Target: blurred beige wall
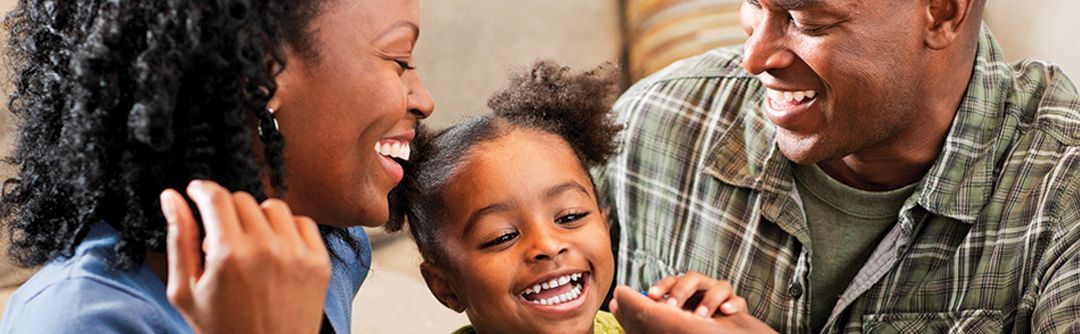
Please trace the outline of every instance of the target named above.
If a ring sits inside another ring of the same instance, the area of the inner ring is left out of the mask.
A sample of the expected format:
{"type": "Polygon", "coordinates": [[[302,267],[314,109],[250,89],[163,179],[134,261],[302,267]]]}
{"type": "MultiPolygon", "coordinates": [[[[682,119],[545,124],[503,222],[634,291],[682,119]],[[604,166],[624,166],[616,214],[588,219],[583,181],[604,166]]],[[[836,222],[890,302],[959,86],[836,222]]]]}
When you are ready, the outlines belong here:
{"type": "Polygon", "coordinates": [[[486,98],[505,84],[508,71],[523,69],[535,60],[551,59],[579,71],[589,69],[607,61],[617,61],[622,51],[620,9],[617,0],[555,0],[533,1],[481,0],[421,0],[421,36],[417,47],[416,62],[422,79],[431,92],[436,102],[436,111],[429,123],[439,128],[474,114],[486,112],[486,98]]]}
{"type": "Polygon", "coordinates": [[[1053,62],[1061,66],[1075,83],[1080,82],[1080,20],[1076,19],[1080,12],[1080,0],[1047,0],[1029,1],[1007,0],[989,0],[985,20],[998,39],[1008,58],[1013,61],[1025,58],[1037,58],[1053,62]]]}

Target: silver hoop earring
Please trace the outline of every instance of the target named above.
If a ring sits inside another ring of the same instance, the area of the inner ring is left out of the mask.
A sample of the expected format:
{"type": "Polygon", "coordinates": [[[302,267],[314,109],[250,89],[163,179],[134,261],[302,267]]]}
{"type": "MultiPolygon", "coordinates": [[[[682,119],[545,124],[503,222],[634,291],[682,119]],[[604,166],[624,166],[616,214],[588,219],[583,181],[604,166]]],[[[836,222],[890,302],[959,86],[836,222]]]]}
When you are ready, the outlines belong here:
{"type": "MultiPolygon", "coordinates": [[[[276,111],[272,108],[267,108],[268,117],[271,121],[273,125],[273,129],[276,131],[280,131],[279,124],[274,115],[276,111]]],[[[261,120],[260,125],[257,129],[260,137],[264,136],[263,129],[263,125],[261,120]]]]}

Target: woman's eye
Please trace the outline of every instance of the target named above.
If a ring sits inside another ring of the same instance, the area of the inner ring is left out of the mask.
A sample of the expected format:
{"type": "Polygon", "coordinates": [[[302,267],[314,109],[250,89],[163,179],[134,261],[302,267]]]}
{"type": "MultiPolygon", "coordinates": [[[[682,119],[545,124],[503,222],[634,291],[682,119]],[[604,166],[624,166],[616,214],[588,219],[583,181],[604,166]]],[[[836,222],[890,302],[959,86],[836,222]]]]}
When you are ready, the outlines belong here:
{"type": "Polygon", "coordinates": [[[574,222],[580,220],[589,215],[589,212],[583,212],[581,213],[573,213],[565,215],[559,217],[555,220],[556,224],[566,224],[574,222]]]}
{"type": "Polygon", "coordinates": [[[495,239],[487,242],[481,245],[481,248],[484,249],[499,245],[505,243],[514,239],[519,235],[519,232],[513,231],[514,232],[509,232],[501,235],[495,239]]]}
{"type": "Polygon", "coordinates": [[[402,69],[403,71],[414,70],[415,66],[409,62],[404,60],[395,59],[394,62],[398,64],[402,69]]]}

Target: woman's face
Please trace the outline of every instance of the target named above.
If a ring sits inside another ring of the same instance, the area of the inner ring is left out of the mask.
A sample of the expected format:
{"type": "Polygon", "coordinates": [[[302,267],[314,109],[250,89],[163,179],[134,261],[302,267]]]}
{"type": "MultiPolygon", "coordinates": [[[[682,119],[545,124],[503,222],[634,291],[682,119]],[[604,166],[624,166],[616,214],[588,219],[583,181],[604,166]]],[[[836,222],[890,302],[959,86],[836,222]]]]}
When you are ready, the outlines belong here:
{"type": "Polygon", "coordinates": [[[434,108],[433,101],[412,66],[412,53],[419,34],[418,4],[416,0],[337,0],[327,2],[309,28],[316,57],[309,56],[306,50],[288,50],[285,70],[277,77],[279,88],[269,107],[275,109],[275,116],[285,137],[286,191],[283,197],[297,214],[310,216],[321,224],[340,226],[377,226],[386,222],[388,214],[387,194],[403,177],[402,167],[387,156],[404,156],[418,122],[431,114],[434,108]]]}

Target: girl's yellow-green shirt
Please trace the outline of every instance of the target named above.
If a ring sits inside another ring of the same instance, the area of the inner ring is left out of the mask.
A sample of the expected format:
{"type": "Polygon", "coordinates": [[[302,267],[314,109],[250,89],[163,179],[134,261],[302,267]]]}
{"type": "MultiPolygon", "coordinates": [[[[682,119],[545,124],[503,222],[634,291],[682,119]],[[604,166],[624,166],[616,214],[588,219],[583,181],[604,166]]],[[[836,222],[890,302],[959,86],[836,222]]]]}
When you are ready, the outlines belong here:
{"type": "MultiPolygon", "coordinates": [[[[599,311],[594,320],[593,334],[620,334],[624,333],[623,329],[613,315],[607,312],[599,311]]],[[[453,332],[453,334],[475,334],[475,331],[471,325],[467,325],[453,332]]]]}

